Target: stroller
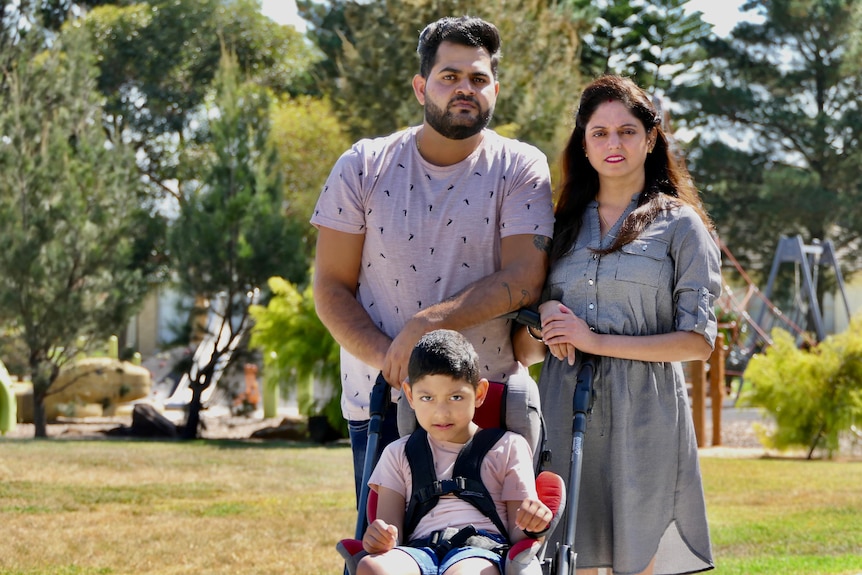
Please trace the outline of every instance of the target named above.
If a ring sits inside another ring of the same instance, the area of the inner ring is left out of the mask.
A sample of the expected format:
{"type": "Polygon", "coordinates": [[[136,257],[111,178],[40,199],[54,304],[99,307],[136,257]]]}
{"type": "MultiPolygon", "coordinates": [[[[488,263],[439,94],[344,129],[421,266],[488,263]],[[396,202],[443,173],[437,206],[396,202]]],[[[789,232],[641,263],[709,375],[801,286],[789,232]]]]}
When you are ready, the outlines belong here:
{"type": "MultiPolygon", "coordinates": [[[[509,550],[505,563],[505,575],[528,575],[541,574],[545,568],[550,575],[575,575],[577,555],[574,548],[579,491],[581,478],[582,450],[588,415],[591,411],[594,393],[592,385],[596,367],[596,357],[583,355],[573,399],[574,406],[572,451],[568,487],[570,504],[566,509],[566,485],[557,474],[540,470],[542,459],[543,428],[537,437],[534,422],[529,416],[522,418],[517,410],[513,411],[507,400],[510,393],[521,406],[526,400],[526,396],[512,391],[505,384],[493,383],[485,403],[477,412],[474,421],[482,428],[499,427],[522,433],[534,447],[537,463],[537,492],[540,498],[551,510],[554,516],[548,533],[552,531],[567,510],[563,542],[558,545],[550,562],[543,560],[544,544],[536,540],[524,539],[509,550]]],[[[374,521],[376,508],[376,494],[368,488],[367,483],[374,466],[380,430],[389,399],[389,386],[380,375],[376,383],[371,398],[371,418],[358,517],[355,538],[340,541],[336,547],[345,559],[347,572],[353,575],[358,562],[365,553],[360,542],[367,522],[374,521]]],[[[540,317],[534,310],[522,309],[504,316],[521,323],[541,330],[540,317]]],[[[399,431],[405,434],[405,426],[399,421],[399,431]]]]}
{"type": "MultiPolygon", "coordinates": [[[[506,384],[492,383],[485,401],[474,416],[474,421],[481,429],[506,429],[524,435],[534,451],[537,468],[541,464],[543,437],[543,426],[537,404],[530,406],[529,392],[506,384]]],[[[380,430],[389,399],[389,387],[381,374],[372,389],[368,443],[364,465],[355,538],[342,540],[335,546],[345,560],[347,574],[354,575],[359,560],[365,555],[361,541],[366,525],[374,520],[376,515],[377,494],[368,488],[367,483],[376,461],[380,430]]],[[[508,549],[505,558],[505,575],[538,575],[542,573],[542,554],[545,540],[528,538],[520,541],[508,549]]],[[[556,526],[565,508],[565,482],[557,475],[546,470],[537,474],[536,485],[538,497],[553,513],[550,530],[556,526]]],[[[399,429],[402,435],[411,431],[399,417],[399,429]]]]}

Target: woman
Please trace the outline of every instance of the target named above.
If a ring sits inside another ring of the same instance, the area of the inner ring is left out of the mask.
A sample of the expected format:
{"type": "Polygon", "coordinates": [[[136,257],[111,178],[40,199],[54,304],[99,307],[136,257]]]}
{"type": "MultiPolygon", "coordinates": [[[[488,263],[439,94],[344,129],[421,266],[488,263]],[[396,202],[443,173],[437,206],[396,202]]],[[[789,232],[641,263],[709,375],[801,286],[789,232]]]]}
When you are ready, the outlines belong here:
{"type": "MultiPolygon", "coordinates": [[[[539,384],[552,457],[551,470],[568,477],[572,440],[572,399],[579,362],[574,350],[598,356],[593,411],[587,422],[575,546],[579,574],[598,574],[601,567],[617,574],[672,574],[705,571],[713,567],[697,450],[681,362],[709,358],[718,331],[712,304],[720,292],[720,255],[711,233],[712,227],[686,169],[677,161],[660,126],[660,117],[647,94],[626,77],[606,76],[593,81],[582,94],[574,130],[562,160],[563,178],[557,206],[550,270],[541,307],[542,333],[521,329],[515,335],[517,358],[527,365],[545,360],[539,384]]],[[[560,541],[564,533],[558,529],[553,539],[560,541]]]]}

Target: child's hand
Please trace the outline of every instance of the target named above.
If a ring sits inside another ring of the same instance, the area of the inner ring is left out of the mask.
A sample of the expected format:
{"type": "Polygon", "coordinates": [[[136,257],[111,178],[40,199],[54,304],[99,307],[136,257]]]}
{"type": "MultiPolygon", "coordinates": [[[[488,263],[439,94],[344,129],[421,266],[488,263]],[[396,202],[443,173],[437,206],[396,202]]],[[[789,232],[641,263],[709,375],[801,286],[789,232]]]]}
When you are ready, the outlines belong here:
{"type": "Polygon", "coordinates": [[[370,554],[378,554],[393,549],[397,544],[398,530],[396,526],[388,524],[378,518],[368,526],[362,541],[364,550],[370,554]]]}
{"type": "Polygon", "coordinates": [[[551,510],[544,504],[541,501],[525,498],[518,509],[516,517],[516,525],[521,529],[526,532],[538,533],[544,531],[548,526],[553,517],[551,510]]]}

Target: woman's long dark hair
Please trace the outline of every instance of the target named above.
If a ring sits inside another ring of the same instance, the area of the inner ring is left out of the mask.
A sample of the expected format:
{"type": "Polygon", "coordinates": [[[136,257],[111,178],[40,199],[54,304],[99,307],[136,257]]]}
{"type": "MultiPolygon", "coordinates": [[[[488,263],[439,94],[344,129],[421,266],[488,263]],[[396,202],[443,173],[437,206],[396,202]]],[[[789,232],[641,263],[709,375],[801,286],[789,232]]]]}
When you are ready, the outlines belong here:
{"type": "Polygon", "coordinates": [[[630,79],[614,75],[606,75],[595,80],[584,89],[575,118],[575,127],[561,159],[562,178],[555,210],[555,228],[550,260],[554,262],[570,250],[579,232],[584,213],[589,203],[596,199],[599,191],[599,178],[584,152],[586,126],[597,108],[608,101],[619,101],[641,122],[648,133],[654,128],[656,135],[655,146],[645,159],[645,187],[638,200],[638,207],[627,216],[613,245],[606,249],[596,251],[601,254],[610,253],[635,239],[661,211],[685,204],[691,206],[711,231],[713,226],[701,203],[699,195],[686,168],[675,156],[662,129],[660,116],[648,95],[630,79]]]}

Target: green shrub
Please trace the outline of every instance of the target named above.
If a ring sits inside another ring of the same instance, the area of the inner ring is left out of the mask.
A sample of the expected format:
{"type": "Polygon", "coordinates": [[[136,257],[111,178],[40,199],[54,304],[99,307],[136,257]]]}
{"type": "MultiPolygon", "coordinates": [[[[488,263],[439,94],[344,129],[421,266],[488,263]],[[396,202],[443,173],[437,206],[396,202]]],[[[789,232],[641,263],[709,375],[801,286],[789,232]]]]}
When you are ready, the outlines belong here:
{"type": "Polygon", "coordinates": [[[284,391],[296,390],[301,414],[308,416],[323,414],[334,428],[346,433],[346,424],[343,419],[340,407],[340,348],[317,316],[314,306],[312,288],[308,287],[302,292],[293,284],[280,277],[272,277],[267,283],[273,295],[267,306],[251,305],[250,312],[255,321],[251,336],[251,346],[262,349],[264,362],[262,375],[264,386],[276,385],[284,391]],[[322,404],[314,400],[313,383],[326,385],[325,393],[330,397],[329,401],[322,404]]]}
{"type": "Polygon", "coordinates": [[[748,404],[763,408],[775,419],[776,429],[763,435],[765,445],[781,450],[793,447],[807,447],[809,459],[816,449],[824,449],[830,459],[839,449],[839,438],[858,421],[862,421],[862,315],[851,319],[850,327],[843,333],[830,336],[813,349],[798,349],[791,334],[779,329],[772,331],[773,344],[765,352],[752,358],[744,374],[751,385],[744,399],[748,404]]]}

